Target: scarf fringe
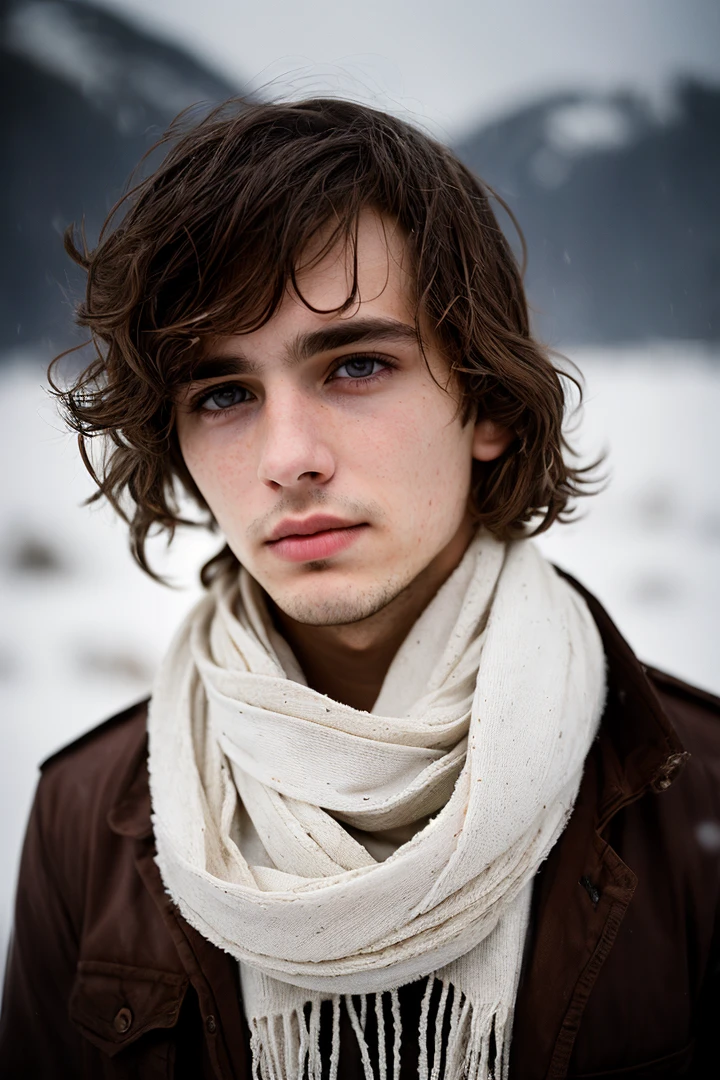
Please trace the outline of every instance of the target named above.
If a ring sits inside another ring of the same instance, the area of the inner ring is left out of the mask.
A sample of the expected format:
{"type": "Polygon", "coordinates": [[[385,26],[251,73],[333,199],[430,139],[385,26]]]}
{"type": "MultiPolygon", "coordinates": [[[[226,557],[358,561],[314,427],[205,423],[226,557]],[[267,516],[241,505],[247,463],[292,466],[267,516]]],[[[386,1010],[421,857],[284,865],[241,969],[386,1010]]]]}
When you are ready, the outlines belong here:
{"type": "MultiPolygon", "coordinates": [[[[475,1008],[467,997],[449,983],[430,976],[423,995],[418,1033],[419,1047],[418,1080],[507,1080],[509,1040],[513,1020],[510,1013],[503,1014],[501,1008],[475,1008]],[[437,998],[430,1042],[428,1038],[433,998],[437,998]],[[447,1042],[442,1042],[445,1028],[448,1032],[447,1042]]],[[[308,1008],[282,1016],[253,1018],[250,1025],[253,1080],[324,1080],[320,1035],[320,1000],[313,1000],[308,1008]]],[[[365,1080],[400,1080],[400,1058],[402,1035],[399,995],[397,990],[373,995],[361,995],[359,1010],[351,995],[333,995],[332,1000],[332,1025],[329,1079],[338,1080],[340,1064],[340,1012],[343,1003],[358,1043],[365,1080]],[[375,1069],[366,1035],[370,996],[376,1020],[375,1069]],[[386,1040],[386,1012],[392,1024],[392,1054],[390,1058],[386,1040]]]]}

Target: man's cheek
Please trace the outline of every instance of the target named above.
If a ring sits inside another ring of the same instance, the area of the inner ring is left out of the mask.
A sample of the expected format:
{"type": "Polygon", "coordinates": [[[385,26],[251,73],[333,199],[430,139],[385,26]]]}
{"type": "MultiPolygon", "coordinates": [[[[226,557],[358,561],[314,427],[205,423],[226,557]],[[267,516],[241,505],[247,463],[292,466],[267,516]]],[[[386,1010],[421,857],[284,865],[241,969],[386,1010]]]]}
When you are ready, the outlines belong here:
{"type": "MultiPolygon", "coordinates": [[[[248,459],[240,456],[233,449],[225,452],[220,452],[214,457],[211,467],[206,473],[208,486],[216,493],[216,499],[236,501],[239,493],[246,494],[252,488],[251,475],[248,466],[248,459]]],[[[256,475],[255,484],[260,484],[256,475]]]]}

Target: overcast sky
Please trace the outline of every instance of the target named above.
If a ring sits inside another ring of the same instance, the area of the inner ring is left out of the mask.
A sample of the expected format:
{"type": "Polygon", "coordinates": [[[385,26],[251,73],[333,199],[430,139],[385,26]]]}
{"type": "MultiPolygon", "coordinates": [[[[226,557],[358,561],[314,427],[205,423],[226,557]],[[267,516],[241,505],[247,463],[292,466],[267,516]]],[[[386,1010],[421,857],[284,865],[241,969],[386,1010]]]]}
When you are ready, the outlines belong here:
{"type": "Polygon", "coordinates": [[[421,120],[451,136],[540,91],[571,87],[605,90],[619,85],[643,89],[661,104],[669,82],[680,72],[693,72],[720,83],[720,0],[434,0],[254,0],[95,0],[188,47],[217,70],[253,90],[273,82],[273,93],[331,92],[349,94],[421,120]]]}

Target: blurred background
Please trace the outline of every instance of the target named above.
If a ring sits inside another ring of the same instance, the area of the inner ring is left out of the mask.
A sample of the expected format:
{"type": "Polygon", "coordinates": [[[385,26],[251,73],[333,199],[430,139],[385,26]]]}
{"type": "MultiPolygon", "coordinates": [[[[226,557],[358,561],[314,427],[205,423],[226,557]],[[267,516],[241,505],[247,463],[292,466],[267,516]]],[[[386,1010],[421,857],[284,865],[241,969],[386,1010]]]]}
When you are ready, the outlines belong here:
{"type": "Polygon", "coordinates": [[[716,0],[488,1],[369,0],[345,8],[330,0],[280,1],[254,5],[237,0],[0,0],[0,143],[4,165],[0,173],[0,394],[3,495],[0,501],[0,710],[2,739],[0,770],[0,967],[4,959],[19,846],[40,760],[69,740],[147,692],[169,636],[198,593],[197,570],[220,542],[198,532],[178,537],[173,552],[156,542],[154,561],[178,586],[168,590],[145,578],[129,559],[124,529],[107,510],[81,507],[92,488],[46,389],[44,371],[53,354],[76,341],[71,314],[82,283],[62,251],[61,233],[68,223],[84,218],[90,243],[134,166],[179,109],[240,94],[263,99],[326,94],[355,98],[399,114],[455,147],[462,158],[505,197],[519,218],[529,249],[527,280],[538,335],[581,367],[587,396],[575,439],[585,457],[607,449],[611,482],[572,525],[554,527],[541,542],[546,552],[598,595],[642,659],[720,693],[720,483],[720,6],[716,0]]]}

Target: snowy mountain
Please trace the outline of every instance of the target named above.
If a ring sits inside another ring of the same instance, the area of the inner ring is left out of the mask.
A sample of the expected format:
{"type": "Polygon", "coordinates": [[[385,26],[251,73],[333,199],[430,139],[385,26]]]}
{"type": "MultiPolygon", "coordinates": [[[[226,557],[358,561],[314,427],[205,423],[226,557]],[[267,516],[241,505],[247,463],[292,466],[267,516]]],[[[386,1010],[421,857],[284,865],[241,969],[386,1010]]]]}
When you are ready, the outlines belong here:
{"type": "Polygon", "coordinates": [[[720,340],[720,140],[720,89],[688,81],[675,86],[660,112],[634,95],[595,96],[568,93],[538,102],[480,130],[457,147],[463,159],[502,195],[518,218],[529,248],[527,285],[541,334],[552,343],[627,343],[660,338],[720,340]]]}
{"type": "Polygon", "coordinates": [[[0,242],[2,246],[0,301],[0,351],[50,338],[58,345],[67,342],[71,329],[71,298],[81,281],[63,250],[61,233],[68,223],[85,217],[88,237],[91,241],[136,164],[175,115],[190,104],[221,101],[237,91],[184,52],[153,37],[120,18],[85,3],[60,0],[7,0],[0,6],[0,94],[5,105],[0,115],[0,143],[7,166],[0,175],[0,242]]]}
{"type": "MultiPolygon", "coordinates": [[[[720,89],[686,82],[671,92],[661,113],[631,94],[606,97],[566,94],[539,100],[481,128],[457,147],[463,159],[508,199],[526,233],[530,255],[528,285],[541,335],[554,344],[620,344],[665,338],[716,341],[720,338],[720,183],[720,89]]],[[[222,100],[238,89],[213,74],[187,52],[151,36],[124,19],[76,0],[0,0],[0,90],[5,107],[0,116],[0,144],[11,167],[0,174],[0,240],[2,247],[0,302],[0,352],[40,343],[46,353],[69,342],[72,334],[71,307],[82,281],[61,249],[63,227],[84,217],[90,241],[137,163],[172,117],[189,104],[222,100]]]]}

